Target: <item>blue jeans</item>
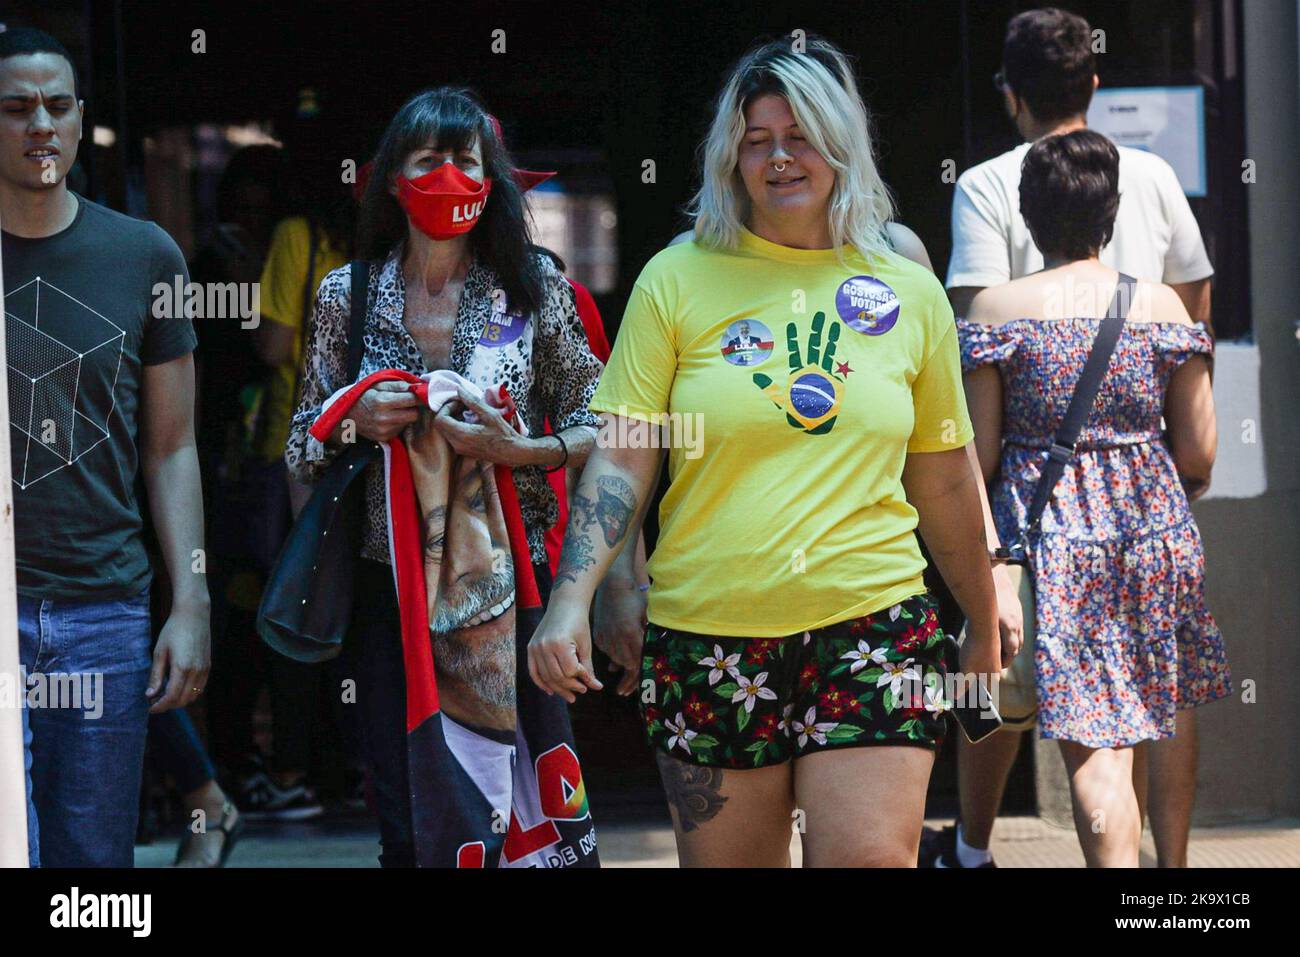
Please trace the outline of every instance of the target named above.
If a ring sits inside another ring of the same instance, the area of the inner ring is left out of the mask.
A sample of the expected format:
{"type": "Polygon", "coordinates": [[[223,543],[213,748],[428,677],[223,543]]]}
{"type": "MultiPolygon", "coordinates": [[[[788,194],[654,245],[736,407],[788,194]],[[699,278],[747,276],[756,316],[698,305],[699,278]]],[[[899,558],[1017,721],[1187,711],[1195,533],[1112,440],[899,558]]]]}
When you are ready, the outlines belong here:
{"type": "Polygon", "coordinates": [[[23,712],[25,764],[27,769],[29,853],[33,867],[133,867],[133,852],[149,703],[145,696],[151,664],[151,635],[148,590],[130,599],[103,602],[52,601],[19,596],[19,660],[28,677],[28,695],[23,712]],[[43,688],[44,698],[32,700],[43,688]]]}

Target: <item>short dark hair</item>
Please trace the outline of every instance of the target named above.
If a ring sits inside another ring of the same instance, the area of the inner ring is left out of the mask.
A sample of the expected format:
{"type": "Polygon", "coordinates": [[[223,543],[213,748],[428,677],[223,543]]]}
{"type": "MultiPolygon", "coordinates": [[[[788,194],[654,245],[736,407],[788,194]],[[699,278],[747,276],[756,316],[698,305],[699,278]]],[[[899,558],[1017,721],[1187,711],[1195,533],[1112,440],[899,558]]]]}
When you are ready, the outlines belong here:
{"type": "Polygon", "coordinates": [[[1027,152],[1021,165],[1020,211],[1035,243],[1044,256],[1053,255],[1072,261],[1091,257],[1110,241],[1119,204],[1119,156],[1116,146],[1099,132],[1083,129],[1039,139],[1027,152]]]}
{"type": "Polygon", "coordinates": [[[1092,95],[1096,64],[1091,45],[1091,28],[1083,17],[1055,8],[1025,11],[1009,21],[1004,45],[1002,65],[1006,85],[1025,102],[1036,119],[1045,122],[1053,122],[1086,113],[1092,95]]]}
{"type": "Polygon", "coordinates": [[[60,56],[68,62],[72,73],[74,86],[74,98],[80,99],[78,71],[74,60],[66,48],[52,35],[39,29],[27,27],[18,27],[0,32],[0,60],[15,56],[48,53],[60,56]]]}

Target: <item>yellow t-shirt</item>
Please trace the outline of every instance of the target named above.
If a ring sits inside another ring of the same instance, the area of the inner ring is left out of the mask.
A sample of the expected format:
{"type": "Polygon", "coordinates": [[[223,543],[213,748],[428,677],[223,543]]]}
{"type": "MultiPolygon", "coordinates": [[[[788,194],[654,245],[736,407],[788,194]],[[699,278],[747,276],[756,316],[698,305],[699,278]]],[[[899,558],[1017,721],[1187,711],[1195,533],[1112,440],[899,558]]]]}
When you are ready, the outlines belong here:
{"type": "MultiPolygon", "coordinates": [[[[276,226],[260,280],[259,297],[261,318],[294,329],[293,359],[273,369],[263,399],[262,414],[264,422],[257,451],[267,461],[277,461],[284,456],[290,420],[294,411],[302,345],[304,289],[307,280],[310,239],[308,223],[305,217],[292,217],[282,221],[276,226]]],[[[314,302],[316,288],[328,273],[346,263],[345,254],[333,248],[326,234],[318,227],[313,286],[311,302],[314,302]]]]}
{"type": "Polygon", "coordinates": [[[771,637],[793,634],[868,614],[923,592],[923,561],[914,534],[918,515],[905,498],[901,477],[907,453],[959,449],[973,437],[962,386],[955,322],[942,286],[931,272],[895,253],[869,262],[850,246],[841,265],[834,250],[799,250],[774,244],[745,231],[737,250],[711,250],[691,242],[664,249],[647,264],[636,283],[607,366],[590,409],[655,422],[665,413],[688,416],[696,431],[677,427],[669,458],[670,485],[660,509],[660,539],[647,568],[653,578],[647,617],[660,626],[707,635],[771,637]]]}

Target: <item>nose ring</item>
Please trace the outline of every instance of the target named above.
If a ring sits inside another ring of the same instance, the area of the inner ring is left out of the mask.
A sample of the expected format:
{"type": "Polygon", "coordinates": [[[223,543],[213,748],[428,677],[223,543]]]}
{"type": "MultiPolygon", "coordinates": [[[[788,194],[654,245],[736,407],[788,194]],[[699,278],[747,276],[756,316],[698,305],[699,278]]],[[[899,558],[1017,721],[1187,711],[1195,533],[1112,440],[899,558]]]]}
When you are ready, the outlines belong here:
{"type": "Polygon", "coordinates": [[[782,173],[786,168],[785,162],[780,164],[774,164],[773,168],[775,172],[782,173]]]}

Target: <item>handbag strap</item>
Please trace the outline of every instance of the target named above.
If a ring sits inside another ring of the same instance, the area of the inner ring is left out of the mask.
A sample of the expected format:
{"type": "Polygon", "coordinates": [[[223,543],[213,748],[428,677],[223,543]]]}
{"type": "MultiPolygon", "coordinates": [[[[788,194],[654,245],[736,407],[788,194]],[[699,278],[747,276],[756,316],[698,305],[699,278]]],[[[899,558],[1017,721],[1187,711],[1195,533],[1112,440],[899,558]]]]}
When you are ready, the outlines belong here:
{"type": "Polygon", "coordinates": [[[349,382],[355,382],[359,379],[364,353],[364,330],[369,304],[369,290],[370,262],[362,260],[357,260],[350,263],[351,284],[351,304],[348,340],[348,370],[349,382]]]}
{"type": "Polygon", "coordinates": [[[1132,277],[1120,272],[1114,296],[1100,324],[1066,411],[1057,429],[1027,514],[1020,545],[1025,546],[1030,535],[1038,531],[1048,500],[1073,456],[1078,438],[1088,420],[1120,335],[1133,298],[1136,282],[1132,277]]]}

